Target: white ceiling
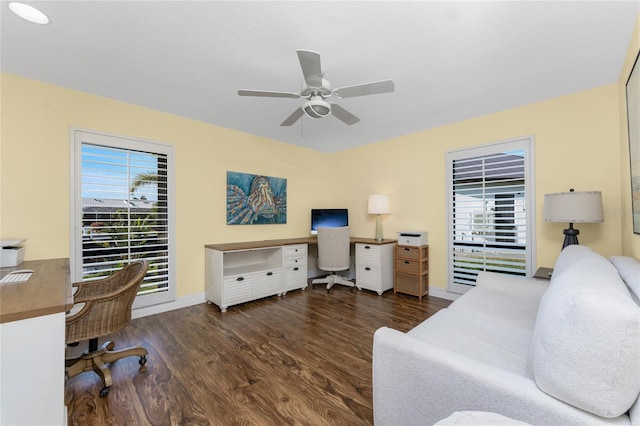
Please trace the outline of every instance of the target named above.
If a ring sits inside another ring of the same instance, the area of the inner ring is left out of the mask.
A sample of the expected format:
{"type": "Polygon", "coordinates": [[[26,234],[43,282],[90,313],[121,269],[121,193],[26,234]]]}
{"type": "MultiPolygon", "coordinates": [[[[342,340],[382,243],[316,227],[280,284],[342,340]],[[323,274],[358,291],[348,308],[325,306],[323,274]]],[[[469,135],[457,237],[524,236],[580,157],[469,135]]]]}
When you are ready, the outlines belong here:
{"type": "Polygon", "coordinates": [[[318,1],[27,1],[47,14],[52,22],[42,27],[22,20],[9,11],[6,0],[1,0],[1,71],[67,87],[322,151],[333,152],[607,84],[618,81],[640,5],[640,1],[420,1],[318,1]],[[299,48],[320,52],[325,76],[335,88],[384,79],[394,80],[396,92],[336,101],[362,121],[350,127],[333,117],[314,120],[305,116],[291,128],[278,125],[305,101],[297,99],[238,97],[237,89],[250,89],[298,92],[303,79],[296,52],[299,48]]]}

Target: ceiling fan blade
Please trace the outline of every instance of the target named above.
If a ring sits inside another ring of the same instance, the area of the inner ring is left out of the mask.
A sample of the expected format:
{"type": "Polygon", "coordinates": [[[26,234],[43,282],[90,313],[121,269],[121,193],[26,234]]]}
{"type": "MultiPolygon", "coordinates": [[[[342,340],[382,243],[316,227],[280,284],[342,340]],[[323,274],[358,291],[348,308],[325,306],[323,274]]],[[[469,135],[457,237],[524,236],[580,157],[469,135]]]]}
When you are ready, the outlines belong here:
{"type": "Polygon", "coordinates": [[[394,84],[392,80],[382,80],[384,81],[373,82],[339,88],[334,90],[333,92],[337,97],[342,98],[370,95],[392,92],[394,91],[394,84]]]}
{"type": "Polygon", "coordinates": [[[304,113],[302,109],[303,108],[297,108],[291,115],[280,124],[280,126],[290,126],[292,125],[301,118],[304,113]]]}
{"type": "Polygon", "coordinates": [[[352,125],[358,123],[360,119],[339,105],[331,102],[331,111],[334,116],[343,122],[348,125],[352,125]]]}
{"type": "Polygon", "coordinates": [[[298,50],[297,53],[304,77],[306,84],[312,87],[322,87],[322,73],[320,55],[318,52],[303,50],[298,50]]]}
{"type": "Polygon", "coordinates": [[[299,94],[286,92],[266,91],[252,90],[238,90],[238,95],[243,96],[271,97],[284,98],[299,98],[300,96],[299,94]]]}

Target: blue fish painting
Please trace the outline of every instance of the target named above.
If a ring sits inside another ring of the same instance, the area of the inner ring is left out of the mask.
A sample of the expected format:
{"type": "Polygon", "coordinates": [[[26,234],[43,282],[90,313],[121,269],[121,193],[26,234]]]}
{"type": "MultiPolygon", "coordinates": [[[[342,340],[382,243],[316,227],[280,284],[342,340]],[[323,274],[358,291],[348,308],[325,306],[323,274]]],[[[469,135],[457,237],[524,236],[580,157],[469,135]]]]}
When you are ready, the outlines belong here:
{"type": "Polygon", "coordinates": [[[227,176],[227,224],[286,224],[286,201],[287,193],[286,179],[228,171],[227,176]]]}

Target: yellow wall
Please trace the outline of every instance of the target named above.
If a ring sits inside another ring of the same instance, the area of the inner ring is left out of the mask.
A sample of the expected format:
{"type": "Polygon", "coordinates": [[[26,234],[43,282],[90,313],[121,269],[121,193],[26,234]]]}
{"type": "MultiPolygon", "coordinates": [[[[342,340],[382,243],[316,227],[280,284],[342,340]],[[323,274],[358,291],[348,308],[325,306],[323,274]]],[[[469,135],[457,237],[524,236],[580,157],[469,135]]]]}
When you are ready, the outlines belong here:
{"type": "Polygon", "coordinates": [[[326,202],[326,171],[322,167],[325,154],[163,113],[156,111],[2,73],[1,114],[0,181],[0,234],[3,238],[26,237],[26,259],[43,259],[70,256],[69,214],[70,128],[75,127],[152,140],[175,145],[177,204],[177,296],[202,292],[204,288],[204,244],[211,243],[301,236],[309,233],[309,205],[326,202]],[[237,171],[286,178],[288,185],[288,223],[284,225],[262,226],[226,226],[226,171],[237,171]]]}
{"type": "MultiPolygon", "coordinates": [[[[542,220],[543,197],[545,193],[566,191],[572,187],[578,190],[602,190],[605,211],[617,209],[620,201],[618,98],[617,85],[613,84],[591,90],[388,140],[341,153],[336,164],[338,170],[345,170],[343,180],[350,182],[349,191],[354,194],[366,194],[374,192],[387,192],[391,194],[391,214],[383,220],[386,237],[394,237],[396,231],[407,229],[424,229],[429,232],[430,256],[430,286],[446,287],[446,192],[445,155],[448,150],[510,139],[527,135],[534,135],[537,256],[537,265],[553,266],[562,244],[563,237],[562,230],[568,224],[546,223],[542,220]],[[370,172],[372,165],[378,166],[374,175],[370,172]]],[[[607,256],[621,253],[620,218],[608,215],[603,224],[579,224],[580,242],[607,256]]],[[[356,234],[371,233],[374,225],[371,217],[367,223],[356,221],[353,227],[356,234]]],[[[352,218],[366,217],[365,202],[353,207],[352,218]]]]}
{"type": "MultiPolygon", "coordinates": [[[[2,73],[0,175],[0,233],[3,238],[21,236],[28,238],[26,256],[31,259],[69,256],[69,132],[71,126],[169,143],[175,146],[177,198],[178,297],[200,292],[204,289],[203,245],[209,243],[289,237],[308,235],[310,207],[349,207],[353,236],[374,236],[375,218],[366,213],[367,195],[378,192],[391,194],[391,215],[383,217],[385,236],[392,239],[398,230],[428,230],[430,246],[430,284],[443,289],[446,285],[446,266],[445,155],[448,150],[534,134],[537,247],[537,265],[552,266],[560,250],[565,224],[542,222],[542,194],[568,190],[602,190],[605,211],[619,210],[621,202],[620,151],[619,84],[614,84],[341,152],[325,154],[155,111],[2,73]],[[288,224],[273,226],[227,226],[225,222],[225,185],[227,170],[288,178],[288,224]],[[330,164],[332,173],[325,173],[330,164]]],[[[621,216],[609,215],[602,224],[580,224],[580,242],[606,255],[621,254],[621,216]]]]}
{"type": "Polygon", "coordinates": [[[621,231],[622,245],[622,251],[624,255],[632,256],[636,258],[640,258],[640,235],[633,234],[630,178],[630,173],[629,144],[627,126],[626,101],[626,93],[625,86],[634,63],[640,49],[640,14],[629,47],[628,52],[618,85],[619,89],[620,130],[620,152],[621,188],[622,192],[621,203],[618,211],[622,219],[622,227],[621,231]]]}

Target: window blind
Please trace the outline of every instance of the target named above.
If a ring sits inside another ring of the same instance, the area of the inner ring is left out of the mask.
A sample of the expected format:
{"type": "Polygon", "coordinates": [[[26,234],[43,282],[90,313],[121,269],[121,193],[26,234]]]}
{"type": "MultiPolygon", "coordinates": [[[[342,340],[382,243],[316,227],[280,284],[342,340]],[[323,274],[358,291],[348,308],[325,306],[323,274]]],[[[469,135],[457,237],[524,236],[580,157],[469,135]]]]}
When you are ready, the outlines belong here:
{"type": "Polygon", "coordinates": [[[81,152],[82,243],[82,280],[95,280],[122,268],[126,264],[135,259],[147,259],[151,265],[137,295],[142,296],[166,292],[169,290],[169,227],[167,165],[167,155],[121,148],[82,143],[81,152]]]}

